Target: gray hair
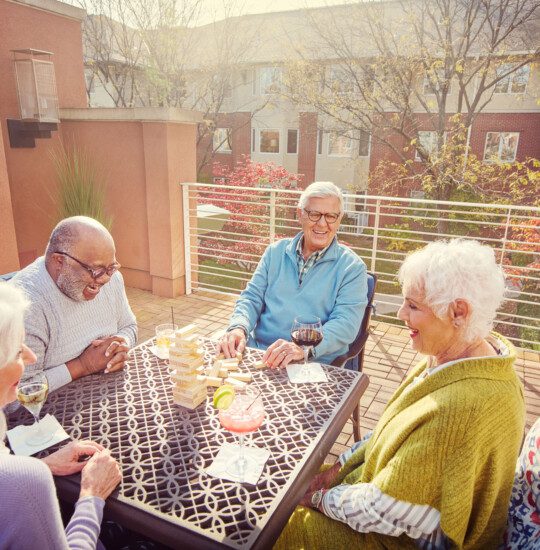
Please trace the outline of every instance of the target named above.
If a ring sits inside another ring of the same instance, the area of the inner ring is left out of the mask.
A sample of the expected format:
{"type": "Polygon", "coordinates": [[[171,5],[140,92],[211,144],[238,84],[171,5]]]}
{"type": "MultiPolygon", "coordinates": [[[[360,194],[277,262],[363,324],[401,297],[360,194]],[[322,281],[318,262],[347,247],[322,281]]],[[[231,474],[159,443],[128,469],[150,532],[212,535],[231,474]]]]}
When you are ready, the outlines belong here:
{"type": "Polygon", "coordinates": [[[65,219],[59,222],[53,230],[50,237],[46,252],[47,260],[54,252],[59,251],[70,253],[75,245],[81,238],[81,234],[85,229],[101,233],[107,236],[112,240],[110,233],[100,222],[92,218],[84,216],[73,216],[65,219]]]}
{"type": "Polygon", "coordinates": [[[306,187],[300,196],[298,204],[298,209],[304,209],[306,206],[310,198],[316,198],[335,197],[339,199],[341,213],[343,210],[343,195],[341,189],[331,182],[320,182],[315,182],[306,187]]]}
{"type": "Polygon", "coordinates": [[[502,267],[497,264],[494,252],[491,247],[472,240],[453,239],[448,241],[438,241],[410,254],[399,269],[398,276],[405,295],[410,289],[423,290],[426,302],[436,316],[442,319],[448,318],[450,304],[459,299],[465,300],[469,305],[472,312],[464,329],[464,339],[469,342],[479,337],[486,337],[492,328],[496,313],[504,298],[505,290],[505,282],[502,267]]]}
{"type": "Polygon", "coordinates": [[[15,286],[4,282],[0,282],[0,369],[16,357],[24,337],[24,316],[29,303],[23,291],[15,286]]]}

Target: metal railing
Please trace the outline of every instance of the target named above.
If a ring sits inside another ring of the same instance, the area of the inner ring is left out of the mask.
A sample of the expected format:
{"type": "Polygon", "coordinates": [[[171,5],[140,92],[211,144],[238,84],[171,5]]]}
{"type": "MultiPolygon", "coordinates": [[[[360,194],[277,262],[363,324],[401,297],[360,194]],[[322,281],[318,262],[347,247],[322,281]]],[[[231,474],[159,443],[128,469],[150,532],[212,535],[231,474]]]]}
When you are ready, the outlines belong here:
{"type": "MultiPolygon", "coordinates": [[[[378,275],[377,318],[398,324],[395,314],[402,299],[395,275],[407,253],[437,239],[460,237],[482,241],[493,248],[507,275],[507,298],[497,317],[496,329],[521,347],[540,349],[540,208],[526,206],[468,203],[346,194],[348,208],[338,232],[339,240],[347,244],[364,260],[368,269],[378,275]]],[[[266,246],[278,239],[296,234],[300,228],[296,218],[296,205],[301,191],[195,183],[184,183],[183,187],[184,223],[187,293],[196,289],[238,294],[249,280],[266,246]]]]}

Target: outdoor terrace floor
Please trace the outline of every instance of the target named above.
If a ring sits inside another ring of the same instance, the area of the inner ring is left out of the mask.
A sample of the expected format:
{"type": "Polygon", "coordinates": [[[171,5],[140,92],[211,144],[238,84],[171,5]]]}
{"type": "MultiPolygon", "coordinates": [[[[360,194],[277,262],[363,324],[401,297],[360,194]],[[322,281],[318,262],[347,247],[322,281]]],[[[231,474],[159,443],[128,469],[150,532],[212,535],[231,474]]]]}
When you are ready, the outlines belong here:
{"type": "MultiPolygon", "coordinates": [[[[391,395],[405,377],[409,369],[416,364],[420,356],[409,348],[408,330],[382,322],[371,320],[371,334],[367,342],[363,370],[370,378],[370,384],[361,401],[361,428],[363,433],[372,429],[375,425],[391,395]]],[[[203,335],[209,337],[226,328],[236,297],[216,293],[199,291],[191,295],[174,298],[161,298],[143,290],[128,288],[127,294],[139,324],[139,342],[144,341],[154,336],[154,329],[157,324],[171,321],[171,307],[174,308],[175,322],[180,325],[195,323],[199,326],[203,335]]],[[[524,385],[527,414],[526,429],[528,429],[540,414],[540,353],[526,350],[518,350],[517,371],[524,385]]],[[[326,462],[334,462],[339,454],[345,450],[353,443],[352,432],[352,424],[349,420],[331,450],[326,462]]]]}

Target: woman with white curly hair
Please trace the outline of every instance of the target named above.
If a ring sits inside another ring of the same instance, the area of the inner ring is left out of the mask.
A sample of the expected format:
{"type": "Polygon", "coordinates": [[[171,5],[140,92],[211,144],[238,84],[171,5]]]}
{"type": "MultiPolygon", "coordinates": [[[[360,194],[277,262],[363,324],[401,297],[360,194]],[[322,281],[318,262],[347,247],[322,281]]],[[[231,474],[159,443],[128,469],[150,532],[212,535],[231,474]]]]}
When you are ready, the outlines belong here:
{"type": "Polygon", "coordinates": [[[405,299],[397,315],[408,326],[412,348],[425,356],[394,393],[373,432],[342,454],[338,463],[315,477],[276,545],[278,549],[399,548],[496,548],[502,541],[517,455],[523,435],[525,414],[522,386],[514,370],[515,351],[511,343],[499,334],[491,332],[496,312],[504,297],[505,288],[502,270],[497,264],[492,249],[477,242],[456,239],[432,243],[408,256],[398,272],[405,299]]]}
{"type": "Polygon", "coordinates": [[[105,500],[114,489],[121,479],[118,463],[101,445],[90,441],[74,441],[41,460],[35,458],[10,455],[3,443],[5,432],[5,421],[1,408],[16,399],[17,386],[26,365],[36,362],[36,356],[24,343],[24,314],[29,304],[20,289],[2,282],[0,286],[0,493],[0,549],[64,549],[71,548],[84,549],[103,548],[98,538],[105,500]],[[80,497],[68,526],[64,530],[52,475],[69,475],[81,471],[80,497]],[[84,457],[92,457],[85,461],[80,461],[84,457]]]}

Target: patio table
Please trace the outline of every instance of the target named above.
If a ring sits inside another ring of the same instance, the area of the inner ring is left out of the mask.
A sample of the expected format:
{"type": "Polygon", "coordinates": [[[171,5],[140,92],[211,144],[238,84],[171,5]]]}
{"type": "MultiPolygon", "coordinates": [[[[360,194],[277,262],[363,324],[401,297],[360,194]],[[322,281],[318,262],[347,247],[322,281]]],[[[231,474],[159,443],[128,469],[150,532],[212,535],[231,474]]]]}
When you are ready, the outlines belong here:
{"type": "MultiPolygon", "coordinates": [[[[133,349],[123,372],[82,378],[50,394],[41,414],[53,413],[72,438],[89,438],[105,445],[120,462],[123,474],[121,485],[106,501],[105,516],[168,546],[194,548],[271,548],[368,385],[368,377],[364,374],[324,365],[328,383],[294,385],[289,383],[286,371],[256,370],[252,365],[263,356],[260,350],[246,348],[240,368],[253,373],[253,385],[261,389],[267,418],[248,444],[268,449],[270,457],[256,486],[213,478],[205,473],[225,441],[234,442],[234,436],[222,428],[210,399],[192,411],[174,404],[167,362],[160,360],[149,351],[152,339],[133,349]]],[[[80,475],[55,478],[59,497],[73,503],[78,499],[80,475]]],[[[217,343],[204,338],[205,362],[210,362],[215,355],[217,343]]],[[[11,424],[31,422],[30,416],[23,408],[11,418],[11,424]]]]}

